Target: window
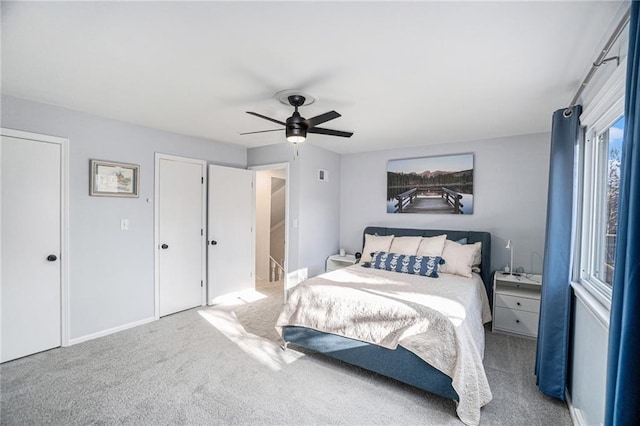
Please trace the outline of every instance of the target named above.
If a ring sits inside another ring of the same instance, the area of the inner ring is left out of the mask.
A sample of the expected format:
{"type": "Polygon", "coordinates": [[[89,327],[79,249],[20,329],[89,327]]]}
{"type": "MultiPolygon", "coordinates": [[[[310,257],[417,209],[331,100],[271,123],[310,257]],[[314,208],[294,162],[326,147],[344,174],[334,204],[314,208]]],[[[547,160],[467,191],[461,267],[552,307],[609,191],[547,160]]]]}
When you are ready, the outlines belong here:
{"type": "Polygon", "coordinates": [[[617,231],[618,207],[619,201],[621,156],[625,122],[624,117],[620,117],[603,135],[603,143],[606,148],[607,161],[606,180],[606,193],[604,198],[606,205],[606,222],[604,232],[604,246],[601,254],[603,258],[600,261],[604,271],[602,279],[611,286],[613,282],[613,277],[615,253],[615,247],[617,231]]]}
{"type": "Polygon", "coordinates": [[[598,164],[599,173],[594,176],[597,189],[595,196],[598,209],[596,220],[597,227],[594,234],[596,240],[592,275],[607,285],[612,287],[613,279],[617,225],[619,195],[621,150],[624,130],[624,117],[620,117],[609,127],[597,136],[598,164]]]}
{"type": "MultiPolygon", "coordinates": [[[[578,194],[579,205],[582,223],[580,240],[579,280],[585,288],[606,306],[610,306],[613,279],[619,198],[621,157],[625,122],[623,115],[624,100],[622,91],[609,88],[601,98],[594,100],[595,106],[583,114],[586,127],[585,139],[580,159],[583,165],[582,180],[578,194]]],[[[625,85],[617,83],[618,88],[625,85]]]]}

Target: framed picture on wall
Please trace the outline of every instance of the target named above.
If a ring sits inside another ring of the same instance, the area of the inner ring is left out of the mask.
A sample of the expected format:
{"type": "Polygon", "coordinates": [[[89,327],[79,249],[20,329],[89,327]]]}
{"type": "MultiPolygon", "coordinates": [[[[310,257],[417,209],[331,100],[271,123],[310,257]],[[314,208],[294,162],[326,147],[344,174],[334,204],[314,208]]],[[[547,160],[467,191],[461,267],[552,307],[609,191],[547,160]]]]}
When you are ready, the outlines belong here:
{"type": "Polygon", "coordinates": [[[474,158],[473,154],[458,154],[452,155],[391,160],[387,164],[387,213],[420,213],[443,214],[473,214],[474,201],[473,192],[473,182],[474,158]]]}
{"type": "Polygon", "coordinates": [[[90,196],[97,196],[126,197],[139,197],[139,174],[140,166],[135,164],[122,163],[97,160],[90,160],[90,196]]]}

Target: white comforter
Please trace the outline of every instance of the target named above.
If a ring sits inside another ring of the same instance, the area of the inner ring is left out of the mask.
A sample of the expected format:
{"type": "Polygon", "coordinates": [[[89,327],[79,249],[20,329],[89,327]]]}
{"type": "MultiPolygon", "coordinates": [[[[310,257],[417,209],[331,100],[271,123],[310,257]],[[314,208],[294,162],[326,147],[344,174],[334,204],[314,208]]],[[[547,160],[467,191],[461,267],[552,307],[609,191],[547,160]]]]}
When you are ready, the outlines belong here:
{"type": "Polygon", "coordinates": [[[301,326],[395,349],[398,344],[412,352],[431,365],[452,378],[452,386],[459,396],[457,415],[467,425],[478,425],[480,418],[480,408],[489,402],[492,397],[482,362],[484,351],[484,331],[483,324],[491,320],[487,294],[480,278],[476,273],[471,279],[442,273],[438,279],[368,268],[356,265],[309,279],[295,288],[276,323],[276,328],[282,336],[282,326],[301,326]]]}

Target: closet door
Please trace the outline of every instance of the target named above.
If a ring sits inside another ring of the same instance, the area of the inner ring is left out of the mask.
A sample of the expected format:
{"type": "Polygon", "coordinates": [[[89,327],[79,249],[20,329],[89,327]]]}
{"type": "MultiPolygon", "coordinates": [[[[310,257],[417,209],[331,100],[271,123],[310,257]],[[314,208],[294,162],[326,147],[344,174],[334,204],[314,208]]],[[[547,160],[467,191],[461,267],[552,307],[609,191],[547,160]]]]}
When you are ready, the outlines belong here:
{"type": "Polygon", "coordinates": [[[159,317],[202,305],[204,301],[204,237],[204,165],[202,161],[176,158],[159,158],[157,173],[158,177],[158,223],[156,240],[158,244],[158,255],[159,317]]]}
{"type": "Polygon", "coordinates": [[[61,239],[62,191],[61,182],[62,148],[60,144],[27,139],[2,136],[0,146],[1,168],[1,266],[1,362],[7,361],[56,347],[61,346],[61,239]]]}

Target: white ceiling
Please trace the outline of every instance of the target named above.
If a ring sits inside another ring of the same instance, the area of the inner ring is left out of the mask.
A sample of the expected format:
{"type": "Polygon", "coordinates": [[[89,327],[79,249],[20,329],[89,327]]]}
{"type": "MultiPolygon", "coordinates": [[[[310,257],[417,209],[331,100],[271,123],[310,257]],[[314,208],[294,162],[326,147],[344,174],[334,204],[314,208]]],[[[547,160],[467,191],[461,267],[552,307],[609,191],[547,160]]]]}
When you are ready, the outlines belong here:
{"type": "Polygon", "coordinates": [[[621,9],[621,2],[360,2],[353,3],[285,2],[205,2],[11,3],[2,1],[2,92],[145,126],[251,147],[284,142],[284,131],[240,137],[239,133],[279,127],[244,112],[253,111],[285,121],[292,110],[272,97],[276,91],[298,88],[318,98],[316,102],[300,111],[307,118],[334,109],[344,116],[321,126],[355,133],[351,140],[312,134],[307,141],[340,153],[347,153],[549,131],[552,111],[567,105],[612,29],[621,9]]]}

